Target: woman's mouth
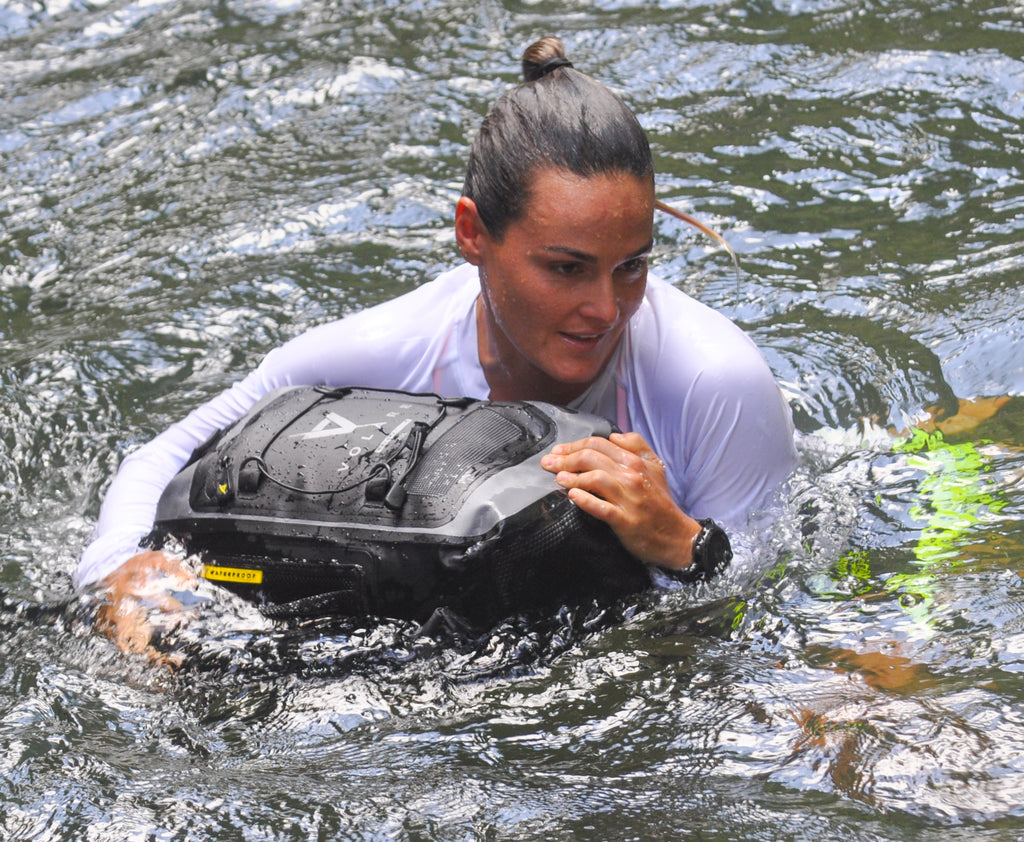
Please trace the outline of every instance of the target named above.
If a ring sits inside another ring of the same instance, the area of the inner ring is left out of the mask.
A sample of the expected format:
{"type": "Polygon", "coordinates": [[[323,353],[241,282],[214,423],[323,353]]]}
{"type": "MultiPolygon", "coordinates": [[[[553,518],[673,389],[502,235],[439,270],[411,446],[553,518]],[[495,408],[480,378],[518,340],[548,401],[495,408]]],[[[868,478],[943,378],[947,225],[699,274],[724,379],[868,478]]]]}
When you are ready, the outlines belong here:
{"type": "Polygon", "coordinates": [[[566,341],[572,345],[582,349],[591,348],[599,343],[607,334],[607,332],[589,333],[575,333],[562,331],[560,334],[566,341]]]}

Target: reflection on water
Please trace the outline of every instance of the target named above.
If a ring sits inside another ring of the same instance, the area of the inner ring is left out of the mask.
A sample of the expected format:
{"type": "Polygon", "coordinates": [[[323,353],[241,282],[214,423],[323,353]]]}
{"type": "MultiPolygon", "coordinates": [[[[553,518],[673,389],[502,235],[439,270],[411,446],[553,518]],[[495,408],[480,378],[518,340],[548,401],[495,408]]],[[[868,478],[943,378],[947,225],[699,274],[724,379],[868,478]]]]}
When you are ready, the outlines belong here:
{"type": "Polygon", "coordinates": [[[664,836],[735,839],[1007,839],[1022,833],[1024,630],[1024,361],[1022,118],[1024,114],[1024,19],[1015,4],[888,2],[535,2],[315,3],[76,1],[5,4],[0,13],[0,586],[6,590],[0,700],[0,829],[14,839],[621,838],[664,836]],[[739,280],[725,251],[669,217],[659,219],[658,271],[741,323],[759,342],[794,405],[804,463],[773,527],[743,537],[743,557],[729,578],[703,591],[658,591],[633,604],[507,622],[480,640],[428,640],[402,624],[273,624],[224,597],[196,609],[191,624],[166,631],[163,645],[186,656],[174,675],[124,657],[93,631],[91,600],[68,585],[109,477],[125,452],[249,369],[267,349],[307,327],[411,289],[456,258],[449,226],[468,142],[490,100],[513,80],[520,49],[547,31],[561,31],[578,66],[618,87],[640,114],[654,144],[661,197],[723,231],[741,259],[739,280]]]}

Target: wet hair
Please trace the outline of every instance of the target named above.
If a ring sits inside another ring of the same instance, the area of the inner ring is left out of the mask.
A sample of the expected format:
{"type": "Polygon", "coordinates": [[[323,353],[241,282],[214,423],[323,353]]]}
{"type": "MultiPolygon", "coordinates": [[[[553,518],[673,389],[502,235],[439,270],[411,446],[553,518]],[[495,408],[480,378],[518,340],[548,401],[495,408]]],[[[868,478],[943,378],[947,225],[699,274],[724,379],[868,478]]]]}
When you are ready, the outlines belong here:
{"type": "Polygon", "coordinates": [[[472,199],[489,234],[500,242],[509,224],[521,217],[531,198],[529,190],[531,180],[537,169],[562,169],[582,177],[613,173],[628,174],[653,181],[654,171],[649,142],[636,117],[623,100],[604,85],[577,70],[567,58],[560,38],[548,36],[531,45],[524,53],[522,63],[524,82],[501,96],[490,109],[471,147],[462,195],[472,199]]]}

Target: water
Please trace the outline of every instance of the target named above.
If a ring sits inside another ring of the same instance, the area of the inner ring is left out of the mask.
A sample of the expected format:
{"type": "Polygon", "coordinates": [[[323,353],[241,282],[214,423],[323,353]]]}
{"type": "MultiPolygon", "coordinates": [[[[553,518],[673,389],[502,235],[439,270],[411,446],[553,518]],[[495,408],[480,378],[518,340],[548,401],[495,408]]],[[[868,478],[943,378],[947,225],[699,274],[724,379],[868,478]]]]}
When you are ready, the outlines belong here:
{"type": "Polygon", "coordinates": [[[0,837],[15,839],[697,839],[1002,840],[1024,837],[1024,525],[1024,283],[1024,63],[1024,7],[1014,2],[689,1],[523,2],[15,2],[0,8],[0,582],[9,594],[0,649],[0,837]],[[407,291],[457,259],[450,228],[468,142],[489,102],[512,81],[522,47],[548,31],[562,34],[577,65],[619,89],[640,115],[654,143],[660,196],[717,227],[739,253],[742,276],[715,244],[667,217],[658,221],[658,269],[742,324],[759,342],[790,398],[801,432],[802,468],[774,530],[749,542],[742,567],[709,591],[657,593],[637,604],[502,626],[476,644],[441,646],[400,625],[276,627],[229,601],[168,638],[189,656],[175,675],[119,654],[91,625],[93,605],[70,596],[69,578],[122,454],[246,372],[270,347],[310,326],[407,291]],[[1012,398],[989,421],[938,442],[899,436],[931,407],[954,413],[960,399],[1012,398]]]}

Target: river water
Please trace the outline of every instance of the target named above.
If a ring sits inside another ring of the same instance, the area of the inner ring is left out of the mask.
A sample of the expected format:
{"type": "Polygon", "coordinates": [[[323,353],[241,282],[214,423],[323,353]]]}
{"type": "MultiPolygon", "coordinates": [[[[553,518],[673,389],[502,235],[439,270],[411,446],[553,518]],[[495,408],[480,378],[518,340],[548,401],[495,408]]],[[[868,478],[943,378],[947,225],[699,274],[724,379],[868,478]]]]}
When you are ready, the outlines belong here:
{"type": "Polygon", "coordinates": [[[516,0],[278,0],[4,0],[0,21],[0,583],[8,597],[0,617],[0,838],[25,840],[616,839],[787,840],[1004,840],[1024,837],[1024,183],[1024,6],[1018,0],[951,2],[912,0],[601,0],[595,3],[516,0]],[[658,219],[657,271],[743,325],[759,343],[793,404],[803,462],[774,524],[746,537],[738,568],[706,591],[658,591],[632,604],[505,623],[482,641],[445,646],[398,624],[276,626],[227,599],[169,637],[188,657],[175,674],[122,654],[92,627],[93,604],[69,584],[110,476],[125,453],[249,370],[268,349],[306,328],[412,289],[457,259],[450,228],[468,142],[489,102],[512,82],[523,47],[547,32],[562,35],[577,66],[618,89],[640,115],[655,148],[659,196],[719,229],[739,254],[740,273],[716,244],[670,218],[658,219]],[[906,434],[931,412],[954,420],[938,435],[906,434]]]}

